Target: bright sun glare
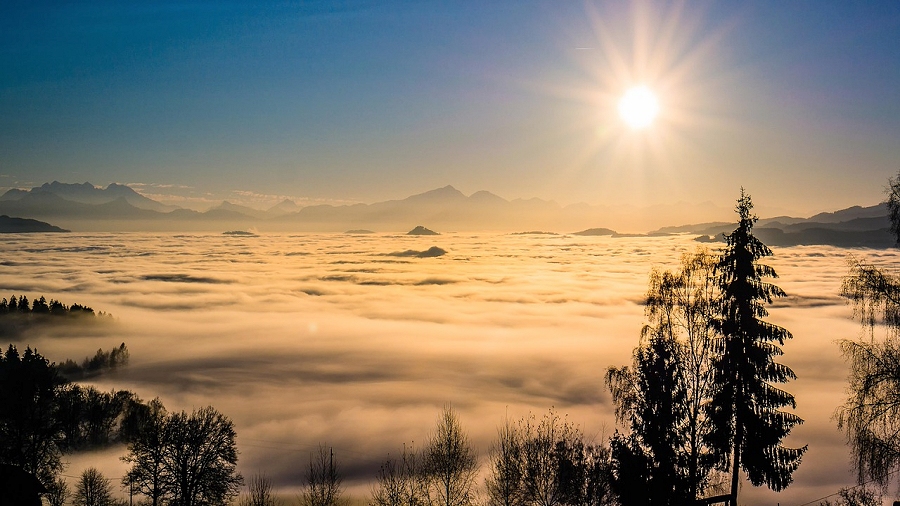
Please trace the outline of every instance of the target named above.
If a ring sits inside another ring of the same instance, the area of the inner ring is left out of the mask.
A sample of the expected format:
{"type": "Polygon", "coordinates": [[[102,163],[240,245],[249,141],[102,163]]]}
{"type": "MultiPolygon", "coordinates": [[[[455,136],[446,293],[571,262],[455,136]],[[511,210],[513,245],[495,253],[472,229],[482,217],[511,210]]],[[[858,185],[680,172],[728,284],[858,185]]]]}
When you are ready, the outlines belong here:
{"type": "Polygon", "coordinates": [[[618,103],[618,110],[621,117],[632,129],[642,129],[647,127],[652,124],[659,111],[659,104],[655,95],[645,86],[637,86],[628,90],[618,103]]]}

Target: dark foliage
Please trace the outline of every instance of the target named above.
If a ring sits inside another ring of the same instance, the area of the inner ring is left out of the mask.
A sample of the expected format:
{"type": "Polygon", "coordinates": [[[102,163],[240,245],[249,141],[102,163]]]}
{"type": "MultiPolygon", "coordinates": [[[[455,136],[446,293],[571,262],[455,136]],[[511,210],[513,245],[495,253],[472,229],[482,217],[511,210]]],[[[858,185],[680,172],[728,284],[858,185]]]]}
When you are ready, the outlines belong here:
{"type": "Polygon", "coordinates": [[[147,406],[132,392],[123,390],[106,392],[101,392],[91,386],[82,386],[75,384],[66,384],[58,394],[57,420],[63,433],[62,448],[67,452],[106,447],[113,444],[131,441],[136,435],[136,428],[147,415],[147,406]]]}
{"type": "Polygon", "coordinates": [[[629,430],[626,434],[616,433],[611,441],[612,457],[614,465],[613,484],[623,504],[681,504],[702,496],[708,491],[713,464],[711,450],[704,441],[712,427],[705,410],[712,393],[712,343],[715,336],[714,310],[718,295],[714,272],[715,258],[704,249],[682,256],[681,268],[677,271],[652,271],[645,313],[649,323],[642,330],[641,344],[635,349],[632,367],[609,368],[606,379],[613,396],[618,421],[629,430]]]}
{"type": "Polygon", "coordinates": [[[75,321],[94,321],[94,317],[109,317],[110,315],[101,311],[95,314],[94,309],[76,303],[68,306],[54,299],[48,301],[43,295],[30,303],[26,295],[19,297],[12,295],[8,300],[4,298],[0,299],[0,336],[15,336],[20,334],[26,329],[32,326],[75,321]]]}
{"type": "Polygon", "coordinates": [[[890,230],[896,240],[896,243],[900,244],[900,173],[898,175],[890,178],[888,186],[886,190],[888,197],[886,202],[888,207],[889,217],[891,224],[890,230]]]}
{"type": "Polygon", "coordinates": [[[76,485],[76,489],[73,498],[73,502],[75,506],[112,506],[115,504],[112,496],[112,486],[109,479],[105,477],[96,468],[90,467],[83,472],[76,485]]]}
{"type": "Polygon", "coordinates": [[[849,364],[848,387],[848,398],[836,412],[839,427],[846,432],[860,483],[872,479],[886,487],[893,472],[900,468],[900,377],[900,278],[881,271],[874,266],[855,263],[843,283],[841,294],[849,299],[854,308],[854,316],[860,319],[868,333],[857,340],[847,339],[840,341],[841,350],[849,364]],[[874,331],[877,326],[887,329],[884,337],[876,337],[874,331]]]}
{"type": "Polygon", "coordinates": [[[99,348],[93,357],[85,357],[80,364],[72,359],[68,359],[57,366],[60,374],[69,380],[77,380],[92,377],[128,364],[130,354],[124,342],[118,347],[114,348],[107,352],[99,348]]]}
{"type": "Polygon", "coordinates": [[[0,462],[17,466],[35,475],[44,483],[50,483],[63,465],[61,460],[63,440],[63,434],[57,419],[58,409],[58,395],[64,383],[52,365],[35,350],[27,348],[21,357],[15,346],[11,345],[0,359],[0,462]]]}
{"type": "Polygon", "coordinates": [[[687,392],[677,342],[662,336],[652,336],[646,346],[636,350],[634,370],[630,371],[626,368],[609,370],[607,376],[617,407],[617,417],[629,426],[630,433],[627,437],[617,433],[612,439],[612,458],[618,465],[612,485],[620,495],[622,504],[672,505],[690,502],[692,490],[687,472],[685,447],[687,434],[685,430],[687,392]],[[627,464],[635,466],[633,471],[627,464]]]}
{"type": "Polygon", "coordinates": [[[795,415],[780,410],[785,406],[796,407],[793,395],[772,385],[796,378],[791,369],[773,360],[782,353],[780,346],[792,336],[788,330],[761,320],[769,314],[763,304],[786,295],[780,288],[761,279],[778,277],[773,268],[757,263],[760,258],[773,255],[771,250],[753,235],[752,230],[756,217],[751,214],[752,201],[742,190],[736,209],[740,218],[738,227],[726,237],[726,247],[716,268],[722,293],[719,309],[718,329],[721,336],[716,342],[716,355],[713,361],[716,387],[708,413],[714,428],[708,440],[722,466],[731,466],[731,502],[736,505],[740,468],[745,471],[753,485],[767,485],[771,490],[780,491],[790,484],[806,448],[785,448],[781,443],[793,426],[803,421],[795,415]]]}

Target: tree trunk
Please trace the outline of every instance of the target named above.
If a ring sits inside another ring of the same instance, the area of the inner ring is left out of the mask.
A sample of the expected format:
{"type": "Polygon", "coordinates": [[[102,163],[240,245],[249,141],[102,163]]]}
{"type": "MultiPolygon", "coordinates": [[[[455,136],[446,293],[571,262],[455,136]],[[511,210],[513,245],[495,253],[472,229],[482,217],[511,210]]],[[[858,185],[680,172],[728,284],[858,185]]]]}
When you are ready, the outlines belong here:
{"type": "Polygon", "coordinates": [[[743,445],[743,427],[739,416],[740,408],[736,406],[735,413],[735,426],[736,430],[735,434],[734,445],[733,466],[731,480],[731,506],[737,506],[739,480],[739,476],[741,455],[741,449],[743,445]]]}

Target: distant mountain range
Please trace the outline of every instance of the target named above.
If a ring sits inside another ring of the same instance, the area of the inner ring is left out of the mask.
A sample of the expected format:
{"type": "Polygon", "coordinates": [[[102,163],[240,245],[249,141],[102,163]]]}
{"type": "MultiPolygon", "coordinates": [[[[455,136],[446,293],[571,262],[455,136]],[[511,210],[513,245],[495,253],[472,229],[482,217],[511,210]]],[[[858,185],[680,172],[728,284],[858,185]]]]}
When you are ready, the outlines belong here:
{"type": "MultiPolygon", "coordinates": [[[[616,235],[617,224],[632,223],[630,231],[654,223],[692,223],[696,224],[658,228],[650,234],[691,233],[709,241],[721,239],[721,234],[732,230],[736,224],[728,221],[704,222],[703,217],[720,216],[727,220],[731,214],[711,204],[657,206],[641,209],[577,204],[565,206],[538,198],[507,200],[484,190],[467,196],[450,185],[406,198],[369,204],[300,206],[288,199],[264,211],[225,201],[204,212],[166,205],[148,198],[125,185],[115,184],[100,189],[89,183],[69,184],[55,181],[27,190],[13,189],[0,196],[0,214],[44,220],[78,231],[217,231],[253,228],[259,231],[343,232],[349,229],[400,232],[418,223],[442,232],[487,230],[496,231],[544,230],[571,233],[579,229],[583,235],[616,235]]],[[[826,244],[849,246],[887,247],[892,245],[886,207],[880,204],[872,207],[855,207],[805,218],[783,216],[760,220],[755,231],[769,245],[826,244]]]]}
{"type": "MultiPolygon", "coordinates": [[[[860,247],[887,248],[895,245],[896,239],[891,233],[887,207],[885,202],[877,205],[868,207],[856,206],[830,213],[821,213],[805,219],[783,216],[759,220],[754,228],[754,234],[767,245],[774,246],[819,245],[824,244],[845,247],[860,247]]],[[[704,241],[723,240],[723,235],[731,232],[735,227],[735,223],[719,222],[672,227],[665,227],[652,232],[650,234],[690,233],[700,235],[699,240],[704,241]]]]}

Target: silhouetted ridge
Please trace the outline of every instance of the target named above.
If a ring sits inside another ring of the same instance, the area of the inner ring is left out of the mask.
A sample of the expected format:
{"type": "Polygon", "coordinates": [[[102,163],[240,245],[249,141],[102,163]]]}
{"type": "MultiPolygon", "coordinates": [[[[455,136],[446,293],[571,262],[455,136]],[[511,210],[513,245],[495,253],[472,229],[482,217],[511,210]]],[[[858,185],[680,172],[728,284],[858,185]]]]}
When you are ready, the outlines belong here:
{"type": "Polygon", "coordinates": [[[42,221],[31,219],[12,217],[5,215],[0,215],[0,233],[29,233],[52,232],[56,233],[69,231],[42,221]]]}
{"type": "Polygon", "coordinates": [[[447,251],[437,246],[433,246],[427,250],[422,251],[416,250],[408,250],[390,253],[389,256],[406,257],[431,258],[441,256],[447,253],[447,251]]]}
{"type": "Polygon", "coordinates": [[[604,228],[592,228],[573,233],[573,235],[586,236],[608,236],[617,235],[616,231],[610,229],[604,228]]]}

